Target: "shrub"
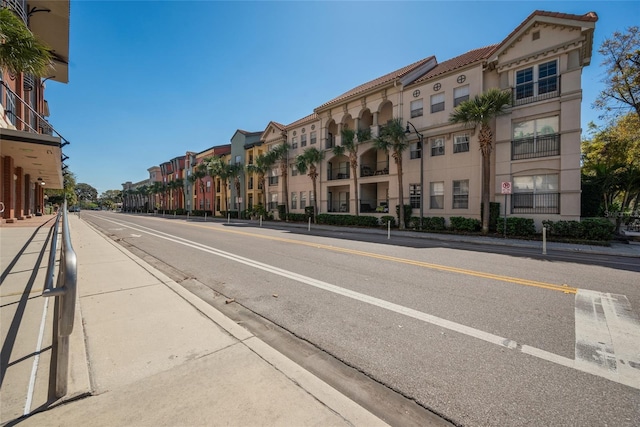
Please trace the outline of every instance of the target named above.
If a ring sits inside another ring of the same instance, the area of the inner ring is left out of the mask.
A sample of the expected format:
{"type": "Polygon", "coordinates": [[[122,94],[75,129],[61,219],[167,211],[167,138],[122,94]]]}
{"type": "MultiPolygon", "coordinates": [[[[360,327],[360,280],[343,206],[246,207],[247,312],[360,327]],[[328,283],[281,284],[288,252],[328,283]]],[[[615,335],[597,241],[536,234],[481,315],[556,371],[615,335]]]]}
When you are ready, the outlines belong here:
{"type": "MultiPolygon", "coordinates": [[[[404,207],[404,218],[405,228],[409,228],[411,223],[412,213],[412,208],[410,204],[409,205],[405,204],[404,207]]],[[[399,221],[399,205],[396,205],[396,216],[398,219],[398,223],[399,221]]]]}
{"type": "Polygon", "coordinates": [[[461,217],[451,217],[450,220],[451,230],[455,231],[476,232],[481,229],[481,223],[478,219],[461,217]]]}
{"type": "Polygon", "coordinates": [[[389,215],[385,215],[380,218],[380,225],[387,227],[389,222],[391,222],[391,228],[396,227],[396,218],[393,216],[389,215]]]}
{"type": "Polygon", "coordinates": [[[307,222],[309,217],[305,214],[301,213],[290,213],[288,214],[287,215],[287,219],[288,221],[301,222],[307,222]]]}
{"type": "Polygon", "coordinates": [[[374,227],[378,227],[378,218],[373,216],[365,216],[345,215],[323,214],[318,214],[316,218],[316,223],[320,224],[344,226],[351,226],[374,227]]]}
{"type": "Polygon", "coordinates": [[[278,204],[280,205],[277,205],[278,217],[280,220],[285,220],[286,218],[286,205],[282,204],[278,204]]]}
{"type": "MultiPolygon", "coordinates": [[[[523,237],[527,237],[532,236],[536,234],[535,224],[534,220],[529,218],[511,217],[507,217],[506,225],[507,231],[507,235],[512,236],[523,237]]],[[[504,222],[504,216],[501,220],[501,224],[505,223],[504,222]]]]}
{"type": "Polygon", "coordinates": [[[564,238],[590,240],[609,240],[615,228],[615,224],[604,218],[585,218],[581,221],[555,221],[546,220],[542,222],[549,232],[550,236],[564,238]]]}
{"type": "MultiPolygon", "coordinates": [[[[446,229],[446,223],[444,217],[422,217],[422,231],[442,231],[446,229]]],[[[411,228],[420,229],[420,218],[412,217],[411,220],[411,228]]]]}
{"type": "MultiPolygon", "coordinates": [[[[489,232],[496,232],[498,229],[498,221],[500,217],[500,203],[494,202],[490,202],[489,228],[489,232]]],[[[483,209],[483,205],[481,202],[481,222],[482,220],[484,211],[483,209]]]]}
{"type": "Polygon", "coordinates": [[[314,216],[314,206],[306,206],[304,216],[305,214],[306,218],[313,218],[314,216]]]}

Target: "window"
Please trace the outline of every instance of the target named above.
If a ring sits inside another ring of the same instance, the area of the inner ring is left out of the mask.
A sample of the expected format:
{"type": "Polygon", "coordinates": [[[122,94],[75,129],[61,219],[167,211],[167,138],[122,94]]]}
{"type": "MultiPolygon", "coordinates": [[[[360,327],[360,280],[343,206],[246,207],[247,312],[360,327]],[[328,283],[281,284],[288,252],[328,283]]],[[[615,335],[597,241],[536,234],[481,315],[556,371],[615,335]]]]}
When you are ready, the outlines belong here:
{"type": "Polygon", "coordinates": [[[268,208],[269,210],[273,210],[277,209],[278,200],[277,193],[270,193],[270,200],[268,208]]]}
{"type": "Polygon", "coordinates": [[[271,174],[269,177],[269,185],[271,186],[278,185],[278,177],[279,179],[278,173],[278,169],[275,169],[275,168],[271,170],[271,174]]]}
{"type": "Polygon", "coordinates": [[[297,194],[296,192],[292,192],[291,195],[291,209],[297,209],[297,194]]]}
{"type": "Polygon", "coordinates": [[[301,147],[305,147],[307,144],[307,136],[306,134],[302,134],[300,138],[302,138],[301,139],[300,143],[301,147]]]}
{"type": "Polygon", "coordinates": [[[206,183],[207,192],[208,191],[209,191],[211,187],[211,181],[208,180],[206,183]]]}
{"type": "Polygon", "coordinates": [[[549,62],[530,67],[516,72],[516,100],[547,94],[557,91],[558,87],[557,65],[557,61],[555,60],[549,62]]]}
{"type": "Polygon", "coordinates": [[[444,182],[430,182],[430,209],[444,209],[444,182]]]}
{"type": "Polygon", "coordinates": [[[559,118],[558,116],[537,119],[514,123],[511,156],[512,160],[559,155],[560,151],[559,118]]]}
{"type": "Polygon", "coordinates": [[[317,140],[317,136],[316,132],[311,132],[310,135],[310,144],[316,144],[317,140]]]}
{"type": "Polygon", "coordinates": [[[457,107],[460,103],[465,101],[469,99],[469,85],[465,85],[454,89],[454,107],[457,107]]]}
{"type": "Polygon", "coordinates": [[[242,156],[240,155],[236,155],[235,158],[235,164],[241,164],[242,162],[242,156]]]}
{"type": "Polygon", "coordinates": [[[295,164],[291,164],[290,167],[291,172],[291,176],[297,176],[298,174],[297,165],[295,164]]]}
{"type": "Polygon", "coordinates": [[[291,148],[294,149],[298,147],[297,137],[292,137],[291,144],[291,148]]]}
{"type": "Polygon", "coordinates": [[[411,118],[419,117],[423,115],[423,101],[424,100],[420,99],[418,100],[412,101],[410,105],[411,111],[411,118]]]}
{"type": "Polygon", "coordinates": [[[248,182],[248,188],[249,190],[253,190],[254,186],[254,177],[252,176],[250,176],[248,182]]]}
{"type": "Polygon", "coordinates": [[[305,209],[306,205],[306,192],[300,192],[300,209],[305,209]]]}
{"type": "Polygon", "coordinates": [[[545,175],[517,176],[513,178],[512,213],[559,213],[559,209],[558,174],[547,174],[545,175]]]}
{"type": "Polygon", "coordinates": [[[409,192],[410,194],[410,204],[412,208],[420,208],[421,196],[421,188],[420,184],[410,184],[409,192]]]}
{"type": "Polygon", "coordinates": [[[417,159],[421,158],[421,147],[419,142],[415,142],[410,145],[410,158],[413,159],[417,159]]]}
{"type": "Polygon", "coordinates": [[[444,92],[440,94],[432,95],[431,98],[431,113],[442,111],[445,109],[445,97],[444,92]]]}
{"type": "Polygon", "coordinates": [[[469,151],[469,138],[468,134],[464,134],[460,135],[456,135],[454,138],[454,153],[467,152],[469,151]]]}
{"type": "Polygon", "coordinates": [[[437,156],[444,155],[445,151],[444,146],[444,138],[442,137],[438,137],[440,138],[435,138],[431,140],[431,156],[437,156]]]}
{"type": "Polygon", "coordinates": [[[460,180],[458,181],[453,181],[453,209],[468,209],[469,184],[469,180],[460,180]]]}

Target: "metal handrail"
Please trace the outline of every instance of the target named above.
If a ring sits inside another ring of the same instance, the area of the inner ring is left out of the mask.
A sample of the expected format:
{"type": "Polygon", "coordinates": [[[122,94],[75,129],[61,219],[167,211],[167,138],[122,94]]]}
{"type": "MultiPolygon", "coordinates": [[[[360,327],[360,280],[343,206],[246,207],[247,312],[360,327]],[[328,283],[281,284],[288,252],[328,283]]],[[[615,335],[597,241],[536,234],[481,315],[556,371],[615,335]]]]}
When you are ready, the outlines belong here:
{"type": "MultiPolygon", "coordinates": [[[[36,117],[38,119],[38,123],[46,125],[51,131],[53,135],[53,133],[63,141],[61,147],[71,143],[63,137],[48,121],[29,105],[29,103],[25,101],[12,90],[6,83],[6,82],[0,79],[0,84],[18,100],[21,104],[29,109],[36,117]]],[[[9,110],[5,110],[5,114],[11,114],[21,123],[23,128],[22,130],[27,132],[40,133],[21,118],[17,116],[16,112],[9,110]]],[[[0,103],[2,101],[0,98],[0,103]]]]}
{"type": "Polygon", "coordinates": [[[42,296],[47,297],[54,297],[59,298],[56,302],[54,318],[57,322],[54,332],[54,349],[56,349],[55,392],[56,397],[63,397],[67,392],[69,365],[69,338],[74,328],[76,298],[77,294],[77,261],[76,254],[71,244],[68,220],[67,203],[66,199],[56,219],[45,286],[42,296]],[[58,274],[55,288],[51,287],[53,283],[53,267],[55,263],[57,232],[60,217],[62,221],[62,238],[58,274]]]}

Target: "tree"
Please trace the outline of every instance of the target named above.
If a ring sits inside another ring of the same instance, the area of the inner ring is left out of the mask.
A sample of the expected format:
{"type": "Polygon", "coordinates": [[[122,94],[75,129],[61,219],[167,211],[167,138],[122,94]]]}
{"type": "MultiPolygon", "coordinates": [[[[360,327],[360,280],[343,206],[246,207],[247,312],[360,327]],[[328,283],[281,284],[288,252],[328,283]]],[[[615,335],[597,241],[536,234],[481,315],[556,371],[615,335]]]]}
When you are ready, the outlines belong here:
{"type": "Polygon", "coordinates": [[[503,113],[510,104],[511,100],[511,94],[507,91],[503,91],[494,88],[469,100],[463,102],[450,114],[450,122],[455,123],[461,123],[465,125],[470,125],[474,127],[480,126],[478,137],[482,159],[482,233],[487,234],[489,230],[490,202],[491,189],[490,187],[491,169],[490,165],[491,153],[493,149],[493,141],[494,137],[491,128],[491,122],[499,115],[503,113]]]}
{"type": "Polygon", "coordinates": [[[45,193],[48,203],[62,205],[66,199],[68,208],[69,207],[76,205],[78,200],[75,192],[76,182],[76,178],[74,174],[66,171],[63,175],[63,189],[45,189],[45,193]]]}
{"type": "Polygon", "coordinates": [[[206,165],[201,163],[196,166],[193,172],[188,178],[189,182],[192,184],[198,183],[198,187],[200,188],[200,191],[203,195],[205,192],[205,184],[203,180],[204,177],[207,176],[206,165]]]}
{"type": "Polygon", "coordinates": [[[313,199],[314,201],[313,208],[314,206],[313,218],[315,224],[318,209],[317,206],[317,177],[318,179],[317,167],[321,162],[324,157],[324,152],[314,147],[304,149],[304,152],[296,158],[296,166],[298,171],[303,174],[308,172],[308,175],[312,182],[313,199]]]}
{"type": "Polygon", "coordinates": [[[265,182],[266,181],[265,177],[269,172],[273,166],[275,162],[275,154],[272,150],[266,153],[262,153],[258,155],[254,158],[254,163],[246,166],[247,172],[253,174],[257,175],[258,188],[262,188],[263,198],[263,205],[266,209],[267,203],[267,198],[265,182]]]}
{"type": "Polygon", "coordinates": [[[605,116],[613,110],[618,110],[613,115],[625,114],[632,110],[640,119],[640,29],[637,25],[627,28],[626,33],[614,32],[611,38],[605,39],[598,51],[604,58],[602,64],[605,68],[606,76],[603,81],[606,85],[599,95],[594,103],[595,108],[605,110],[605,116]]]}
{"type": "MultiPolygon", "coordinates": [[[[600,196],[601,205],[599,209],[590,208],[589,211],[627,212],[638,209],[638,202],[640,198],[640,119],[633,111],[624,116],[616,118],[613,122],[603,129],[598,129],[592,122],[590,126],[592,137],[582,142],[583,182],[595,190],[600,196]]],[[[617,216],[617,230],[619,230],[621,217],[617,216]]]]}
{"type": "Polygon", "coordinates": [[[285,142],[275,147],[272,151],[274,158],[274,163],[279,163],[280,170],[283,188],[283,202],[285,206],[285,214],[289,214],[288,199],[288,156],[290,145],[285,142]]]}
{"type": "Polygon", "coordinates": [[[109,209],[115,209],[117,204],[122,202],[122,190],[107,190],[99,196],[99,203],[100,205],[109,209]]]}
{"type": "Polygon", "coordinates": [[[399,229],[405,229],[404,212],[403,172],[402,156],[403,152],[409,148],[409,144],[405,133],[405,129],[401,118],[394,118],[387,123],[382,129],[379,136],[374,141],[374,146],[378,149],[384,151],[392,156],[397,167],[399,208],[399,229]]]}
{"type": "Polygon", "coordinates": [[[359,145],[371,139],[371,134],[370,129],[359,129],[356,131],[349,129],[343,129],[341,133],[342,139],[341,145],[333,147],[332,152],[337,156],[348,155],[354,185],[355,207],[355,213],[357,217],[359,214],[359,196],[357,172],[358,168],[358,153],[359,145]]]}
{"type": "Polygon", "coordinates": [[[153,208],[154,210],[159,208],[160,204],[155,202],[158,194],[162,194],[164,190],[163,187],[163,183],[159,182],[160,181],[156,181],[154,182],[153,182],[150,188],[150,193],[154,195],[154,204],[153,208]]]}
{"type": "Polygon", "coordinates": [[[85,183],[78,183],[75,187],[74,191],[79,201],[83,203],[97,202],[97,194],[98,194],[96,189],[90,185],[85,183]]]}
{"type": "Polygon", "coordinates": [[[229,211],[227,189],[229,184],[229,180],[234,178],[242,173],[243,168],[241,164],[232,164],[225,162],[221,157],[213,157],[205,160],[207,169],[209,174],[213,177],[217,177],[220,179],[222,192],[222,198],[224,201],[224,210],[221,202],[220,211],[229,211]]]}
{"type": "Polygon", "coordinates": [[[0,69],[5,69],[14,74],[26,73],[40,78],[48,76],[53,65],[51,51],[39,39],[35,37],[18,16],[6,7],[0,7],[0,69]]]}

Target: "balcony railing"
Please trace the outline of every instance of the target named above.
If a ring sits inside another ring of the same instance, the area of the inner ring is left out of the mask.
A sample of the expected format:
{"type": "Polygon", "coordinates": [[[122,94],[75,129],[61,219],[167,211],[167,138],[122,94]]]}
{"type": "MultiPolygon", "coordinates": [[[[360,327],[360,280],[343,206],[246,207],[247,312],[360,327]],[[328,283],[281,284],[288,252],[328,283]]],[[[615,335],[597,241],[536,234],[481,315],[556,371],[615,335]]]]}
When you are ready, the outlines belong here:
{"type": "Polygon", "coordinates": [[[334,168],[328,169],[328,180],[333,180],[346,179],[350,178],[350,168],[348,167],[341,167],[339,168],[334,168]]]}
{"type": "Polygon", "coordinates": [[[517,85],[515,88],[512,88],[512,105],[515,106],[531,103],[553,98],[560,96],[560,76],[553,76],[541,79],[537,82],[528,82],[517,85]]]}
{"type": "Polygon", "coordinates": [[[27,132],[44,134],[58,137],[63,141],[62,146],[70,144],[60,133],[55,130],[51,124],[25,101],[12,91],[4,81],[0,80],[0,105],[4,105],[5,114],[11,123],[22,131],[27,132]],[[28,120],[25,120],[17,115],[17,104],[22,105],[28,120]]]}
{"type": "Polygon", "coordinates": [[[361,165],[360,170],[360,176],[365,177],[379,175],[389,175],[389,163],[386,161],[382,162],[372,163],[365,163],[361,165]]]}
{"type": "Polygon", "coordinates": [[[335,145],[336,141],[335,140],[335,136],[333,135],[329,135],[326,141],[326,149],[332,149],[335,145]]]}
{"type": "Polygon", "coordinates": [[[360,213],[389,213],[389,204],[388,200],[384,199],[378,199],[380,200],[372,199],[360,199],[360,213]]]}
{"type": "Polygon", "coordinates": [[[337,199],[327,200],[327,212],[333,212],[346,213],[350,212],[350,210],[349,201],[337,199]]]}
{"type": "Polygon", "coordinates": [[[560,134],[551,134],[542,136],[518,139],[511,142],[511,159],[515,160],[542,157],[555,156],[560,154],[560,134]]]}
{"type": "Polygon", "coordinates": [[[558,214],[560,213],[560,193],[512,193],[511,213],[558,214]]]}
{"type": "Polygon", "coordinates": [[[27,4],[27,0],[0,0],[0,7],[7,8],[14,11],[22,20],[26,26],[28,23],[28,17],[27,10],[28,12],[27,4]]]}

